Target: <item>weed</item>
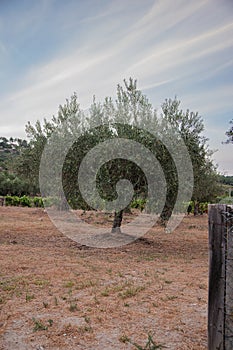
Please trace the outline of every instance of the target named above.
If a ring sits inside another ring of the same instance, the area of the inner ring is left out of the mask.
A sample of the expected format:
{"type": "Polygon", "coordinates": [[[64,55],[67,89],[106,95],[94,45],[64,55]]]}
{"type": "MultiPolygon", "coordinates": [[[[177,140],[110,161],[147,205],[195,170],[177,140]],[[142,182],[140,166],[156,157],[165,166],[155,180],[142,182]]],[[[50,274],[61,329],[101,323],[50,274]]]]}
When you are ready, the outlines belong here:
{"type": "Polygon", "coordinates": [[[167,280],[165,280],[166,285],[167,284],[169,284],[173,283],[173,281],[167,280]]]}
{"type": "Polygon", "coordinates": [[[65,283],[64,287],[67,288],[72,288],[74,286],[74,282],[73,281],[69,281],[65,283]]]}
{"type": "Polygon", "coordinates": [[[85,315],[84,318],[85,322],[88,324],[91,322],[90,317],[89,317],[85,315]]]}
{"type": "Polygon", "coordinates": [[[91,287],[94,287],[97,283],[91,280],[87,280],[89,281],[81,281],[81,283],[76,286],[76,290],[80,290],[91,287]]]}
{"type": "Polygon", "coordinates": [[[148,334],[148,338],[147,342],[145,346],[142,346],[136,343],[131,341],[132,340],[126,337],[124,338],[123,339],[126,344],[127,342],[131,344],[138,350],[155,350],[164,348],[166,347],[161,344],[156,344],[151,334],[148,334]]]}
{"type": "Polygon", "coordinates": [[[0,285],[2,290],[5,291],[14,291],[16,288],[16,284],[13,282],[17,282],[13,280],[6,280],[4,281],[0,281],[0,285]]]}
{"type": "Polygon", "coordinates": [[[25,296],[26,302],[28,302],[35,298],[35,296],[33,295],[26,294],[26,298],[25,296]]]}
{"type": "Polygon", "coordinates": [[[53,320],[51,319],[50,319],[48,321],[50,328],[53,324],[53,320]]]}
{"type": "Polygon", "coordinates": [[[130,342],[130,340],[126,335],[122,335],[119,339],[120,342],[125,343],[130,342]]]}
{"type": "Polygon", "coordinates": [[[86,332],[93,332],[93,330],[91,326],[87,325],[83,326],[79,326],[78,329],[79,333],[84,334],[86,332]]]}
{"type": "Polygon", "coordinates": [[[48,280],[44,279],[36,279],[34,282],[35,285],[42,287],[48,286],[50,282],[48,280]]]}
{"type": "MultiPolygon", "coordinates": [[[[37,331],[48,330],[48,326],[46,326],[46,325],[41,322],[43,321],[37,320],[34,318],[32,318],[33,322],[34,322],[34,326],[33,331],[35,332],[37,331]]],[[[48,320],[49,326],[52,326],[53,322],[54,321],[50,319],[48,320]]]]}
{"type": "Polygon", "coordinates": [[[115,286],[114,285],[113,291],[116,292],[120,292],[124,290],[125,288],[130,287],[131,287],[132,284],[133,283],[127,280],[123,283],[115,286]]]}
{"type": "Polygon", "coordinates": [[[199,287],[200,289],[204,289],[205,290],[206,289],[206,285],[204,284],[200,284],[199,287]]]}
{"type": "Polygon", "coordinates": [[[72,312],[77,311],[77,304],[73,302],[71,302],[69,307],[69,311],[71,311],[72,312]]]}
{"type": "Polygon", "coordinates": [[[48,302],[43,302],[44,309],[45,308],[49,307],[48,306],[48,302]]]}
{"type": "Polygon", "coordinates": [[[165,301],[169,301],[174,300],[178,298],[178,296],[172,295],[170,296],[165,296],[167,297],[162,299],[165,301]]]}
{"type": "Polygon", "coordinates": [[[106,288],[105,289],[102,293],[101,291],[101,295],[105,297],[109,296],[109,290],[110,289],[106,288]]]}
{"type": "Polygon", "coordinates": [[[119,292],[119,296],[123,299],[124,299],[136,296],[139,292],[145,289],[145,287],[141,286],[133,286],[131,287],[120,293],[119,292]]]}

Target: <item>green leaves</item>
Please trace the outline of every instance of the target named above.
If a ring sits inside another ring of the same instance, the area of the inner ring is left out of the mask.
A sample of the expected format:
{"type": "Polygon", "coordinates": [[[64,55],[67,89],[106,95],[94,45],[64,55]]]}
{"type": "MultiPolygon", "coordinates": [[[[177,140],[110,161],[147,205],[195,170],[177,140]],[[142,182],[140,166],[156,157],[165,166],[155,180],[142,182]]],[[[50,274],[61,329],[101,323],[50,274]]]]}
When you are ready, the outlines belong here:
{"type": "MultiPolygon", "coordinates": [[[[65,143],[78,136],[66,155],[62,170],[63,189],[67,199],[73,208],[81,208],[86,209],[91,208],[82,197],[78,182],[78,175],[80,164],[89,151],[107,140],[127,139],[140,143],[156,157],[163,171],[167,184],[166,201],[162,215],[165,219],[169,218],[177,198],[178,186],[189,187],[188,183],[180,184],[176,164],[171,154],[171,148],[176,150],[176,162],[182,157],[179,147],[179,140],[183,139],[192,160],[194,175],[194,185],[193,200],[207,200],[211,198],[211,193],[215,193],[215,171],[210,156],[206,139],[202,135],[204,128],[203,120],[197,113],[181,109],[179,100],[166,99],[162,106],[162,114],[160,119],[147,97],[137,87],[137,81],[130,77],[129,81],[124,80],[124,86],[117,85],[116,97],[115,101],[110,97],[106,97],[103,102],[97,102],[95,96],[88,113],[84,114],[80,107],[76,93],[66,100],[65,104],[59,106],[58,113],[50,121],[44,118],[43,122],[37,121],[33,127],[29,122],[26,127],[26,131],[31,140],[29,148],[24,151],[20,159],[18,170],[34,186],[38,186],[39,171],[41,156],[46,144],[51,141],[51,136],[55,130],[61,137],[62,143],[57,142],[54,151],[54,164],[57,155],[62,154],[65,143]],[[153,131],[158,131],[160,138],[154,136],[153,131]],[[173,145],[172,134],[178,143],[173,145]],[[152,127],[151,133],[147,129],[148,124],[152,127]],[[170,151],[165,145],[167,140],[170,147],[170,151]]],[[[147,194],[147,183],[144,172],[136,165],[139,155],[135,154],[135,162],[119,158],[112,159],[101,166],[96,176],[98,193],[106,200],[113,200],[117,197],[116,188],[117,182],[123,178],[131,181],[134,189],[134,198],[145,198],[147,194]]],[[[57,179],[53,178],[53,186],[57,187],[57,179]]],[[[111,148],[103,152],[103,160],[106,152],[111,153],[111,148]]],[[[155,164],[150,164],[152,169],[155,164]]]]}

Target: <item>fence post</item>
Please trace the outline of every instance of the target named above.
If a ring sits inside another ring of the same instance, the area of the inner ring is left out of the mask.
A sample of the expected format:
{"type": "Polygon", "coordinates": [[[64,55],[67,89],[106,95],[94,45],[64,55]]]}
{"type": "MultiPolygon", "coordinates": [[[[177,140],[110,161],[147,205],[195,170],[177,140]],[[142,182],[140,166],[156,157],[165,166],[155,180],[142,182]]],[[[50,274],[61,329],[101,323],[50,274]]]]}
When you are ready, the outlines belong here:
{"type": "Polygon", "coordinates": [[[233,207],[222,204],[218,205],[209,205],[209,288],[208,311],[208,350],[233,350],[233,265],[233,235],[232,231],[233,215],[233,207]]]}
{"type": "Polygon", "coordinates": [[[233,350],[233,206],[227,206],[225,215],[226,215],[227,226],[226,235],[227,244],[226,265],[226,282],[225,315],[225,349],[233,350]]]}

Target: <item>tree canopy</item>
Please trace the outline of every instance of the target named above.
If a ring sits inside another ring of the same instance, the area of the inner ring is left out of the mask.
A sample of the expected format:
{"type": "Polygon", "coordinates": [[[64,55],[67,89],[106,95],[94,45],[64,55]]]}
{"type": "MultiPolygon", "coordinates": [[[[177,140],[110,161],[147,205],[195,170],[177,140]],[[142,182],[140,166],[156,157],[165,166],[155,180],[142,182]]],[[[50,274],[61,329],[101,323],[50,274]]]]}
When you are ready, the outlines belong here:
{"type": "MultiPolygon", "coordinates": [[[[194,181],[192,200],[199,201],[209,201],[213,199],[217,190],[216,184],[217,180],[216,170],[213,165],[211,158],[211,153],[208,147],[207,140],[202,134],[204,127],[202,118],[196,113],[188,110],[184,111],[180,108],[180,102],[176,99],[166,99],[162,105],[162,112],[160,117],[146,97],[137,87],[136,81],[130,78],[128,82],[124,80],[124,86],[118,85],[115,102],[111,97],[106,97],[103,102],[97,102],[95,96],[87,114],[80,109],[76,92],[64,105],[59,106],[58,113],[49,121],[45,118],[43,122],[37,121],[34,126],[29,121],[26,127],[27,134],[30,139],[29,147],[23,153],[18,164],[18,174],[24,173],[27,178],[34,186],[38,186],[39,180],[39,167],[43,150],[55,130],[61,130],[63,137],[67,140],[71,139],[76,132],[80,135],[71,146],[66,155],[62,170],[63,174],[63,187],[68,203],[74,208],[90,209],[90,204],[86,203],[77,184],[80,164],[89,151],[100,143],[109,140],[128,139],[139,143],[154,154],[162,169],[166,182],[166,198],[161,217],[169,218],[176,202],[179,183],[177,168],[171,153],[161,138],[156,138],[153,131],[164,125],[163,133],[164,140],[170,138],[171,130],[182,138],[186,146],[192,162],[194,181]],[[172,127],[169,133],[166,122],[172,127]],[[152,130],[146,129],[148,124],[152,130]]],[[[146,176],[136,162],[124,159],[120,157],[111,159],[101,166],[96,177],[96,185],[101,198],[106,201],[117,199],[116,186],[119,180],[125,179],[131,182],[134,193],[133,198],[146,198],[148,194],[148,185],[146,176]]],[[[59,143],[56,152],[62,152],[59,143]]],[[[151,203],[152,208],[156,203],[151,203]]]]}

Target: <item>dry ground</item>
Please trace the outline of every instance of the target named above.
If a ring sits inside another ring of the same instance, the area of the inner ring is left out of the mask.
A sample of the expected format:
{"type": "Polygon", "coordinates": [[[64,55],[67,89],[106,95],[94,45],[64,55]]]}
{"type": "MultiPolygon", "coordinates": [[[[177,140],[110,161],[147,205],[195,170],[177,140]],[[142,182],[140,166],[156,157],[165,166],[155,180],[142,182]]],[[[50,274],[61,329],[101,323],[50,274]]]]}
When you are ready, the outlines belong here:
{"type": "MultiPolygon", "coordinates": [[[[207,348],[207,294],[208,272],[208,247],[207,216],[186,216],[179,227],[171,234],[164,233],[163,227],[155,227],[143,238],[121,248],[101,249],[84,247],[70,240],[58,232],[42,209],[7,207],[0,207],[0,350],[72,350],[76,349],[107,350],[136,349],[133,345],[125,341],[127,337],[144,346],[150,331],[155,341],[173,350],[201,350],[207,348]]],[[[88,220],[95,220],[89,213],[88,220]]]]}

